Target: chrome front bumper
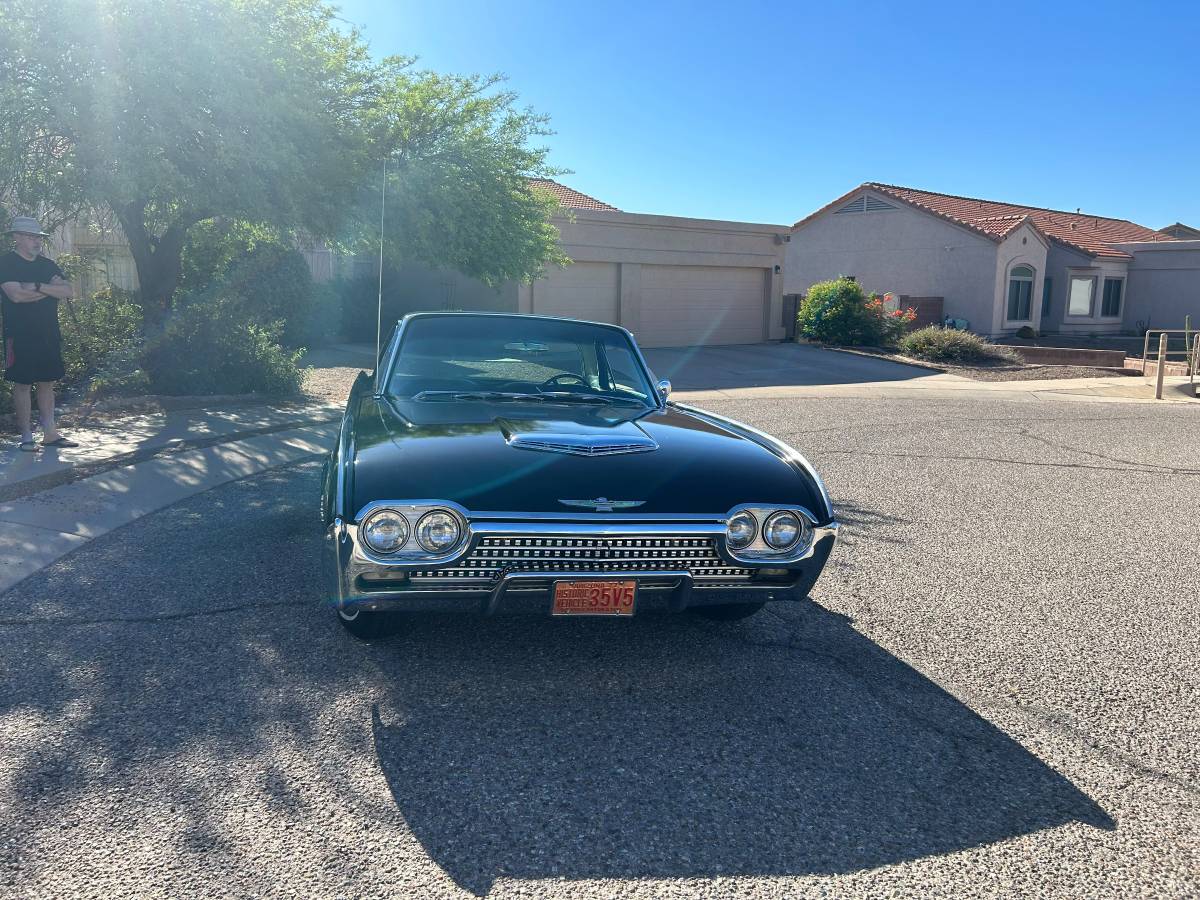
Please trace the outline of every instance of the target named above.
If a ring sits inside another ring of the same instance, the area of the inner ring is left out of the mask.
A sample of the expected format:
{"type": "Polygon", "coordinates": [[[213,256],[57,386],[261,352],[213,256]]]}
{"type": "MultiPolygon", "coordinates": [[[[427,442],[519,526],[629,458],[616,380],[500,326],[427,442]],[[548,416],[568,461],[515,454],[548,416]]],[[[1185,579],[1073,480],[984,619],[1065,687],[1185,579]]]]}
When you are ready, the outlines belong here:
{"type": "MultiPolygon", "coordinates": [[[[470,575],[461,562],[487,550],[484,541],[502,538],[544,540],[547,544],[568,539],[619,542],[623,540],[652,545],[655,540],[713,538],[723,535],[723,525],[598,525],[583,532],[577,525],[558,531],[549,524],[497,523],[472,528],[469,548],[453,562],[438,566],[380,561],[360,547],[354,526],[336,522],[326,531],[323,557],[328,599],[340,608],[434,612],[474,612],[488,615],[512,611],[548,613],[555,580],[637,580],[639,608],[678,612],[693,606],[805,599],[816,582],[834,546],[839,526],[836,522],[814,528],[813,538],[805,551],[784,562],[773,560],[735,560],[719,549],[722,565],[733,571],[750,573],[735,579],[692,567],[679,566],[639,568],[615,558],[608,569],[601,558],[576,567],[567,562],[500,569],[485,579],[448,580],[428,577],[441,571],[470,575]],[[762,569],[787,569],[787,577],[758,581],[753,573],[762,569]],[[420,583],[421,577],[437,582],[436,586],[420,583]]],[[[638,556],[646,556],[655,551],[651,546],[638,556]]]]}

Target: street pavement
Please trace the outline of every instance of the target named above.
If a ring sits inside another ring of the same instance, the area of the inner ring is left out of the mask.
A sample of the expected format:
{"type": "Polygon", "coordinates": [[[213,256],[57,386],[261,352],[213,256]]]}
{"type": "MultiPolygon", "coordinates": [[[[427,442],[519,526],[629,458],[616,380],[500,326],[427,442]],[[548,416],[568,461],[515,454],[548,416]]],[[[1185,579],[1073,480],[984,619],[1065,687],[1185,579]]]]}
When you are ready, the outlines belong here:
{"type": "Polygon", "coordinates": [[[0,896],[607,897],[1180,897],[1200,894],[1200,631],[1196,614],[1195,523],[1200,520],[1195,403],[1017,402],[980,393],[947,397],[862,390],[860,396],[710,396],[704,406],[766,429],[802,450],[824,474],[846,530],[810,604],[775,606],[737,625],[652,615],[623,622],[419,617],[396,639],[365,645],[342,633],[319,589],[318,462],[312,455],[207,490],[106,531],[0,595],[0,896]]]}

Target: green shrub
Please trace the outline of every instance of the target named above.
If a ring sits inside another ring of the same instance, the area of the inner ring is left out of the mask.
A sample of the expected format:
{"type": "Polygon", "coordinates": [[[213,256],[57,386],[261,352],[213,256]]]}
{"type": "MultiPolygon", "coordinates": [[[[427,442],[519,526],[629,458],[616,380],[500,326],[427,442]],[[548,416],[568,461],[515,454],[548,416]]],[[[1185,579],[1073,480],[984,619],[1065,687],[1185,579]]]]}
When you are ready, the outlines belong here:
{"type": "Polygon", "coordinates": [[[1021,363],[1021,356],[1013,349],[991,343],[971,332],[931,326],[910,332],[900,340],[899,347],[904,354],[915,358],[933,361],[970,363],[975,362],[996,362],[1021,363]]]}
{"type": "Polygon", "coordinates": [[[194,301],[176,310],[162,333],[151,342],[143,360],[153,392],[171,395],[192,394],[237,394],[255,392],[274,395],[293,394],[299,391],[302,375],[297,363],[302,352],[285,350],[278,342],[279,329],[247,319],[244,308],[236,299],[220,298],[207,303],[194,301]]]}
{"type": "Polygon", "coordinates": [[[114,287],[107,287],[93,294],[91,299],[59,303],[59,317],[63,340],[63,356],[66,373],[62,383],[69,386],[85,386],[92,393],[91,379],[103,370],[108,370],[106,390],[111,393],[121,391],[123,382],[129,380],[128,388],[144,387],[144,380],[136,377],[137,364],[129,365],[140,357],[143,321],[142,311],[133,294],[114,287]],[[116,377],[117,369],[127,369],[128,380],[116,377]]]}
{"type": "Polygon", "coordinates": [[[912,309],[888,311],[881,297],[866,295],[860,285],[852,279],[845,277],[815,284],[810,288],[796,316],[800,333],[809,338],[831,344],[854,346],[893,346],[916,316],[912,309]]]}
{"type": "Polygon", "coordinates": [[[301,347],[315,330],[316,300],[311,273],[303,256],[286,238],[267,228],[240,222],[229,224],[211,220],[194,227],[185,249],[177,306],[211,302],[216,298],[234,301],[241,309],[241,318],[271,329],[280,324],[279,339],[286,347],[301,347]]]}

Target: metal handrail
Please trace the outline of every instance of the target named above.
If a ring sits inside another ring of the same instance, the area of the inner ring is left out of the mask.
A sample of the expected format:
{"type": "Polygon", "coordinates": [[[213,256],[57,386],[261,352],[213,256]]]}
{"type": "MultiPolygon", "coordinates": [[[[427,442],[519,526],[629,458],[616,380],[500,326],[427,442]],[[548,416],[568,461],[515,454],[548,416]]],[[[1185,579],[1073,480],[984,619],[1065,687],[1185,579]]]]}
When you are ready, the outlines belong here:
{"type": "Polygon", "coordinates": [[[1183,334],[1184,346],[1181,351],[1174,351],[1174,355],[1180,356],[1185,365],[1190,384],[1194,384],[1197,371],[1200,366],[1200,335],[1193,331],[1190,326],[1189,316],[1185,329],[1147,329],[1144,341],[1144,350],[1141,365],[1141,370],[1144,376],[1149,358],[1150,333],[1157,333],[1159,337],[1159,344],[1155,362],[1156,368],[1155,399],[1162,399],[1165,371],[1165,366],[1170,360],[1169,339],[1171,334],[1183,334]],[[1191,347],[1188,343],[1190,338],[1191,347]]]}

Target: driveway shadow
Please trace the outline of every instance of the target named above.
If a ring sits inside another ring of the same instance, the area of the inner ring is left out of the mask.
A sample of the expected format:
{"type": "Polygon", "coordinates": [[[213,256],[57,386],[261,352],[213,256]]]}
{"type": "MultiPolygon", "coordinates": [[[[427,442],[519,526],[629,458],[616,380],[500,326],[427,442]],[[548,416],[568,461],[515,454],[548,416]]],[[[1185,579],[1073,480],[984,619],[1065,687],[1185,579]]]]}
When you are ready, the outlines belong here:
{"type": "Polygon", "coordinates": [[[968,848],[1076,821],[1107,830],[1115,827],[1106,813],[1070,782],[944,690],[855,631],[845,618],[814,605],[763,613],[743,625],[717,626],[685,619],[648,616],[628,623],[500,619],[478,630],[420,620],[406,636],[375,650],[394,678],[392,697],[373,709],[375,750],[397,806],[428,854],[463,888],[484,896],[497,878],[661,878],[844,873],[968,848]]]}
{"type": "Polygon", "coordinates": [[[933,377],[945,378],[944,373],[869,356],[823,349],[812,345],[788,343],[765,343],[750,345],[647,349],[643,352],[656,377],[670,380],[674,390],[693,391],[753,387],[796,387],[910,380],[933,377]]]}

